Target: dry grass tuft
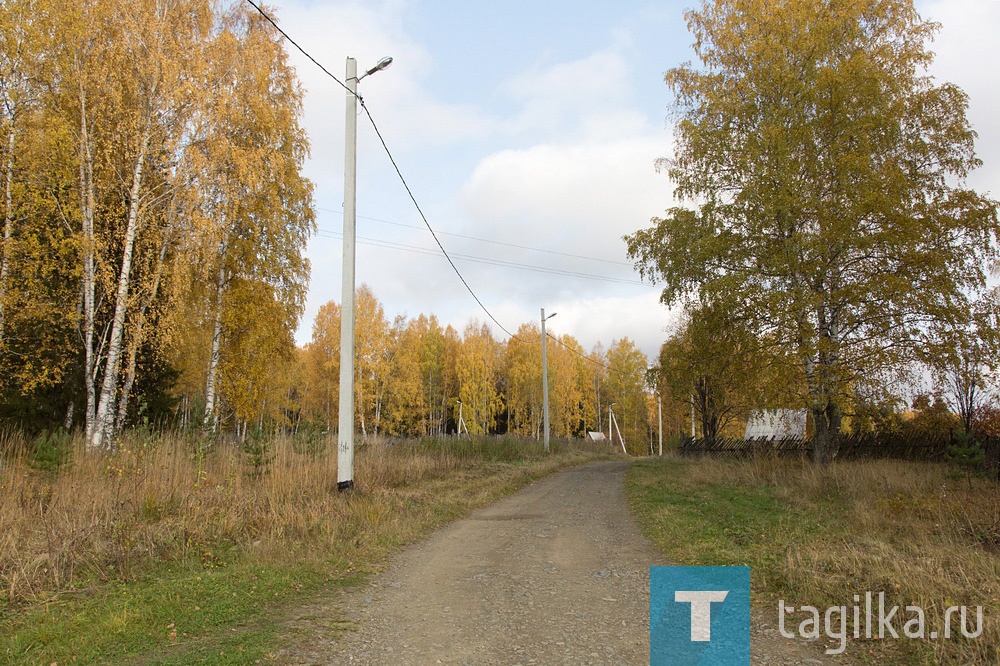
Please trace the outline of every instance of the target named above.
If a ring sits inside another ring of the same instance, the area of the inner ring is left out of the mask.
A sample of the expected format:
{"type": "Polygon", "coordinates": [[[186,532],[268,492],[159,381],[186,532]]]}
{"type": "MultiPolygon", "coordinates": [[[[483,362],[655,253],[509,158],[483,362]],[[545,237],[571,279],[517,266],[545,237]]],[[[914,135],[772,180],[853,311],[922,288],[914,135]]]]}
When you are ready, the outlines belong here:
{"type": "Polygon", "coordinates": [[[933,618],[942,618],[948,605],[984,606],[986,630],[978,640],[934,642],[935,662],[978,664],[994,663],[1000,653],[1000,485],[984,479],[970,484],[956,477],[948,465],[883,460],[842,462],[824,467],[802,462],[763,459],[742,464],[699,467],[690,471],[747,487],[768,487],[794,511],[799,509],[829,516],[832,523],[842,522],[843,530],[826,531],[827,539],[799,543],[784,556],[786,583],[804,602],[817,597],[832,604],[853,604],[853,595],[867,591],[885,591],[887,603],[920,606],[933,618]]]}
{"type": "Polygon", "coordinates": [[[485,466],[541,458],[540,444],[502,440],[384,441],[360,446],[356,452],[356,490],[349,496],[337,492],[336,441],[329,438],[256,440],[243,444],[219,444],[194,435],[149,436],[138,433],[126,437],[118,453],[111,456],[88,453],[79,439],[73,440],[66,460],[20,440],[15,433],[0,433],[3,454],[0,476],[0,605],[15,608],[50,598],[57,593],[96,586],[107,580],[130,580],[142,566],[154,562],[200,559],[205,568],[218,567],[245,553],[265,561],[330,555],[336,544],[384,539],[402,542],[413,538],[412,529],[400,520],[400,502],[423,502],[443,484],[460,485],[462,474],[483,474],[485,466]]]}

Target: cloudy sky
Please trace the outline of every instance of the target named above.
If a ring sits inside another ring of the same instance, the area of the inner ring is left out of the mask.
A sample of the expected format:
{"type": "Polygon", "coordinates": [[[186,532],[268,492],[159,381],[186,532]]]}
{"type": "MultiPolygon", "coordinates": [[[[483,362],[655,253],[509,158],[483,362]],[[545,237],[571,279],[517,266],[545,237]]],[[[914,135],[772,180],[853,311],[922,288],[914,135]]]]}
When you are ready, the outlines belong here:
{"type": "MultiPolygon", "coordinates": [[[[626,258],[622,236],[642,227],[672,204],[670,182],[655,170],[655,160],[671,153],[671,131],[666,119],[671,99],[662,79],[665,70],[693,57],[682,13],[693,0],[618,0],[614,3],[558,0],[372,0],[364,3],[316,0],[274,0],[280,25],[295,40],[342,80],[347,56],[355,57],[362,72],[387,55],[395,60],[390,68],[363,80],[359,89],[431,225],[480,299],[509,331],[538,318],[540,306],[559,315],[548,323],[553,333],[572,333],[586,347],[628,337],[653,356],[673,318],[659,302],[657,285],[642,284],[626,258]]],[[[368,283],[386,307],[387,316],[433,314],[461,330],[472,318],[488,319],[437,250],[364,116],[359,119],[357,283],[368,283]]],[[[1000,89],[994,63],[1000,63],[1000,0],[937,0],[917,2],[922,15],[942,23],[933,75],[960,84],[971,97],[970,118],[979,135],[978,152],[986,165],[970,179],[974,187],[1000,197],[1000,89]]],[[[313,149],[305,173],[315,183],[319,233],[309,244],[312,278],[306,311],[296,340],[309,341],[315,312],[328,300],[340,301],[345,91],[291,47],[291,59],[306,89],[304,121],[313,149]]]]}

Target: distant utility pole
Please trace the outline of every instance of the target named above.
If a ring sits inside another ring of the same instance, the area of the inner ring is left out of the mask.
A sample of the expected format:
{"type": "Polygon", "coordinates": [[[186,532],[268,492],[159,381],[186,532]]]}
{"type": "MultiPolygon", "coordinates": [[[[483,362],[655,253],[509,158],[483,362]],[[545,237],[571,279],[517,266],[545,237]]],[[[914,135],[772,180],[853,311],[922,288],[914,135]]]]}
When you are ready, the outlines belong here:
{"type": "MultiPolygon", "coordinates": [[[[609,409],[609,433],[610,435],[612,423],[617,432],[619,437],[623,452],[628,455],[625,443],[616,419],[614,416],[612,409],[614,405],[613,403],[609,409]]],[[[613,439],[611,439],[612,444],[613,446],[613,439]]]]}
{"type": "Polygon", "coordinates": [[[541,308],[542,360],[542,378],[543,400],[543,430],[544,452],[549,453],[550,448],[549,444],[550,440],[549,406],[547,372],[546,331],[545,321],[557,315],[553,313],[546,318],[544,308],[541,308]]]}
{"type": "Polygon", "coordinates": [[[347,90],[345,124],[345,171],[344,198],[341,333],[339,392],[337,488],[340,492],[353,488],[354,458],[354,379],[355,357],[355,284],[356,224],[356,160],[357,138],[357,85],[364,77],[388,67],[392,63],[392,58],[384,58],[359,78],[357,74],[357,64],[355,58],[347,57],[345,83],[347,90]]]}
{"type": "Polygon", "coordinates": [[[658,430],[659,452],[659,456],[663,456],[663,446],[662,423],[662,400],[661,395],[658,390],[657,393],[658,419],[658,430]]]}
{"type": "Polygon", "coordinates": [[[463,404],[461,400],[457,401],[459,408],[459,416],[457,430],[457,434],[460,436],[464,430],[468,436],[468,429],[463,417],[463,404]]]}
{"type": "Polygon", "coordinates": [[[694,439],[696,435],[695,426],[695,405],[693,393],[690,397],[691,409],[691,438],[694,439]]]}

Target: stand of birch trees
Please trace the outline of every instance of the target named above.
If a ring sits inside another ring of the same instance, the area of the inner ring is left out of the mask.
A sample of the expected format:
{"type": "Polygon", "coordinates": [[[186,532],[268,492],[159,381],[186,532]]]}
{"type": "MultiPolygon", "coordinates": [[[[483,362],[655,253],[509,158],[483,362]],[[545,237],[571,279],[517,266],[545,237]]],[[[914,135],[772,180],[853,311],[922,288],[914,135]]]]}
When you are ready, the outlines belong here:
{"type": "Polygon", "coordinates": [[[69,4],[48,0],[6,0],[0,4],[0,136],[2,140],[3,242],[0,258],[0,365],[5,416],[32,426],[82,426],[92,449],[114,450],[115,435],[126,423],[172,405],[185,386],[200,385],[196,419],[210,428],[216,425],[220,395],[240,418],[247,418],[264,397],[271,358],[294,355],[292,334],[301,312],[309,272],[302,253],[313,224],[311,184],[299,173],[308,148],[300,122],[302,91],[275,29],[240,3],[215,3],[204,0],[85,0],[69,4]]]}

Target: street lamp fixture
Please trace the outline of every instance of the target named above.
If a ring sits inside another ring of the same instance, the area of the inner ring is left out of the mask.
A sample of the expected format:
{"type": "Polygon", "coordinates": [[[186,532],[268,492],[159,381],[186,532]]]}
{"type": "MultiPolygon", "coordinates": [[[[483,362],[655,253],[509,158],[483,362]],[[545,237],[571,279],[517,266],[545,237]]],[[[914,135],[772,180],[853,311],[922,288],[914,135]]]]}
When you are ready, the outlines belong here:
{"type": "Polygon", "coordinates": [[[368,76],[376,72],[381,71],[387,68],[391,65],[393,61],[392,57],[385,57],[380,59],[376,65],[366,71],[362,76],[358,78],[358,82],[367,76],[368,76]]]}
{"type": "Polygon", "coordinates": [[[357,125],[357,86],[360,79],[390,66],[392,58],[384,58],[359,78],[357,74],[357,61],[348,56],[346,66],[345,165],[342,290],[338,436],[338,491],[345,491],[353,488],[354,457],[354,372],[355,350],[355,270],[356,245],[356,171],[357,125]]]}

